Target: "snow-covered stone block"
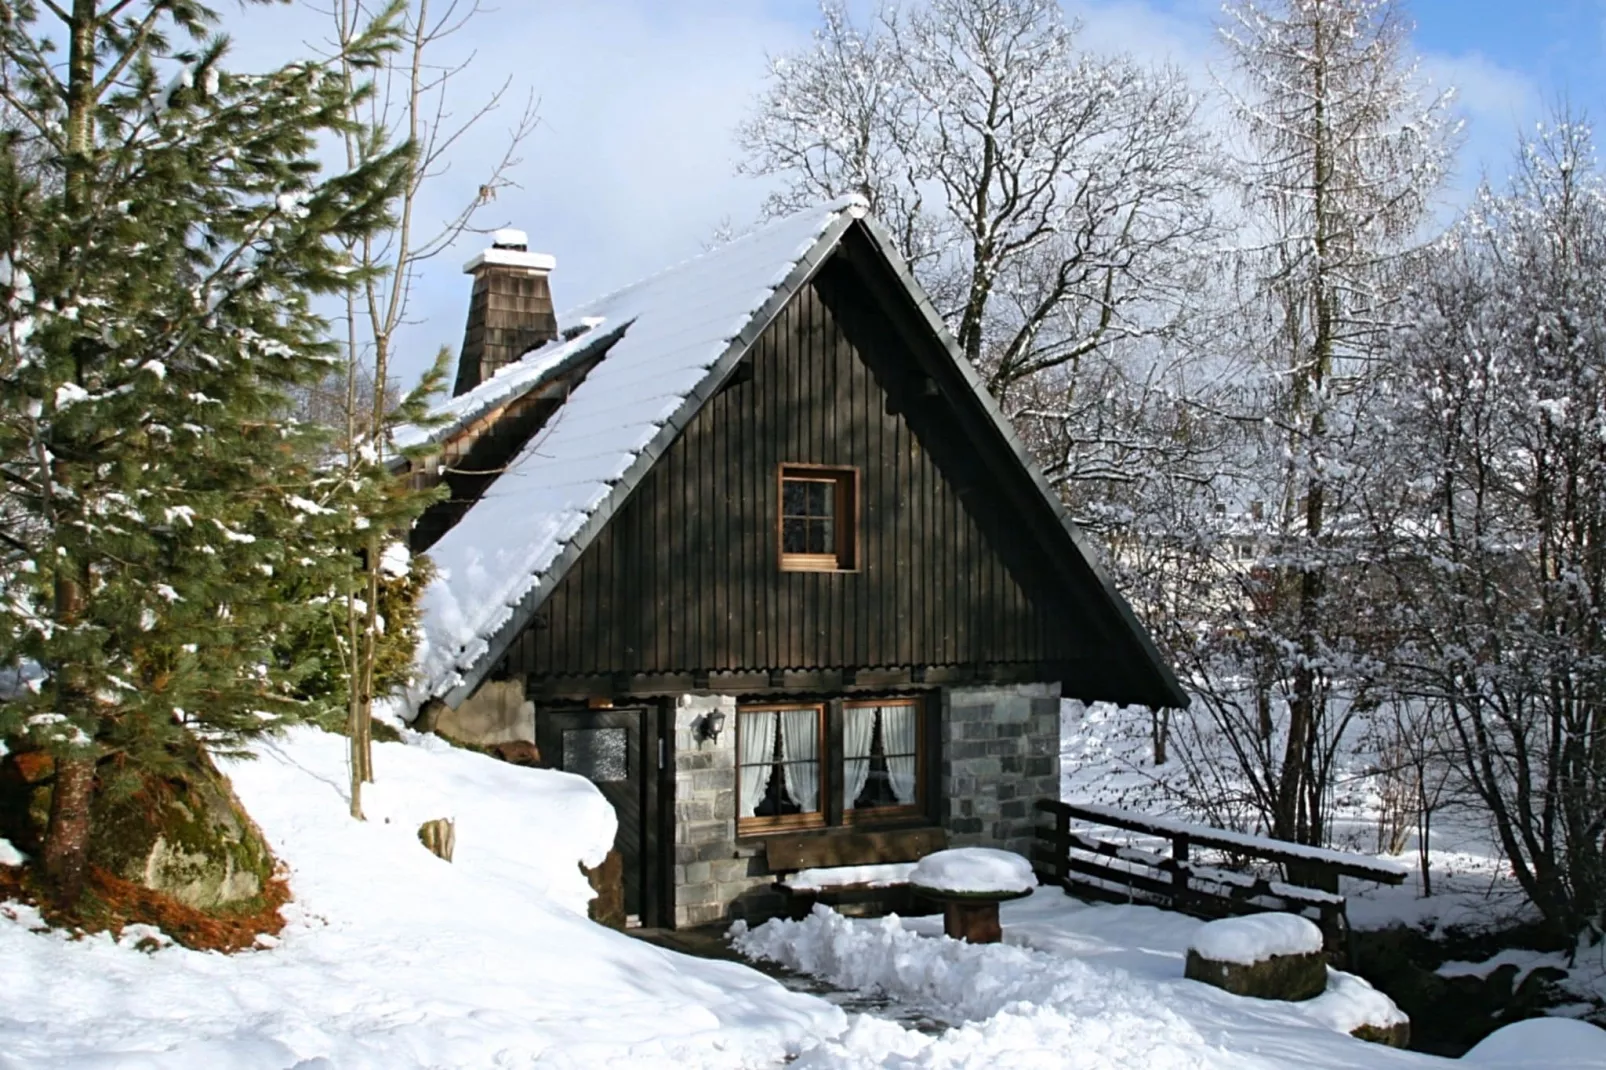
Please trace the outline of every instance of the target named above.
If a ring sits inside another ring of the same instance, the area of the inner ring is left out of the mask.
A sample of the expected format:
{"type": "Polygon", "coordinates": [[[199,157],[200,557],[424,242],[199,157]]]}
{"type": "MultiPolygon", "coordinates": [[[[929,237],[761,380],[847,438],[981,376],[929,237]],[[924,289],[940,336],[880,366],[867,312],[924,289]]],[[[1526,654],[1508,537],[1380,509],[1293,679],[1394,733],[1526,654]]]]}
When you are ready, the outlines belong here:
{"type": "Polygon", "coordinates": [[[1185,976],[1241,996],[1292,1001],[1310,1000],[1322,994],[1328,983],[1321,929],[1307,919],[1294,914],[1269,913],[1209,922],[1201,926],[1191,942],[1186,959],[1185,976]]]}

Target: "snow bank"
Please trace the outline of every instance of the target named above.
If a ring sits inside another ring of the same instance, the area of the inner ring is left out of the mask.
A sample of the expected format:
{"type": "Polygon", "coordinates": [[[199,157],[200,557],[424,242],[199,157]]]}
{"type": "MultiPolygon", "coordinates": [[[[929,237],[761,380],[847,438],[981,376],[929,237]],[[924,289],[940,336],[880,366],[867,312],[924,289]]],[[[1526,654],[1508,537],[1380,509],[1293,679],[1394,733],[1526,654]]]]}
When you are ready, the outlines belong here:
{"type": "Polygon", "coordinates": [[[1369,1025],[1382,1029],[1407,1022],[1408,1018],[1388,996],[1378,991],[1364,979],[1351,974],[1329,969],[1327,989],[1314,999],[1302,1002],[1301,1009],[1306,1016],[1339,1032],[1350,1033],[1363,1026],[1369,1025]]]}
{"type": "Polygon", "coordinates": [[[22,865],[26,860],[26,856],[20,851],[8,840],[0,837],[0,865],[15,866],[22,865]]]}
{"type": "Polygon", "coordinates": [[[908,878],[916,886],[944,891],[983,893],[1027,893],[1036,887],[1037,881],[1029,862],[1018,854],[993,848],[968,847],[944,850],[928,855],[917,864],[908,878]]]}
{"type": "Polygon", "coordinates": [[[240,797],[288,868],[296,901],[285,909],[287,924],[270,949],[230,957],[167,946],[146,955],[134,947],[145,931],[72,940],[56,932],[35,932],[38,916],[26,907],[0,906],[0,1064],[5,1070],[143,1070],[390,1070],[506,1067],[721,1070],[777,1064],[808,1038],[841,1033],[848,1023],[840,1010],[736,964],[685,958],[591,923],[580,915],[590,894],[577,860],[599,860],[613,836],[613,812],[588,782],[568,774],[514,767],[425,738],[374,746],[378,782],[365,790],[366,823],[346,817],[346,740],[300,729],[259,749],[258,761],[224,763],[240,797]],[[445,815],[457,819],[456,862],[438,860],[417,841],[418,823],[445,815]]]}
{"type": "Polygon", "coordinates": [[[1536,1018],[1507,1025],[1487,1037],[1463,1056],[1461,1061],[1475,1066],[1503,1070],[1565,1070],[1606,1067],[1606,1030],[1585,1022],[1560,1018],[1536,1018]]]}
{"type": "Polygon", "coordinates": [[[1207,959],[1243,965],[1252,965],[1275,956],[1307,954],[1322,951],[1323,939],[1319,927],[1305,917],[1283,913],[1266,913],[1209,922],[1200,926],[1190,943],[1190,949],[1207,959]]]}

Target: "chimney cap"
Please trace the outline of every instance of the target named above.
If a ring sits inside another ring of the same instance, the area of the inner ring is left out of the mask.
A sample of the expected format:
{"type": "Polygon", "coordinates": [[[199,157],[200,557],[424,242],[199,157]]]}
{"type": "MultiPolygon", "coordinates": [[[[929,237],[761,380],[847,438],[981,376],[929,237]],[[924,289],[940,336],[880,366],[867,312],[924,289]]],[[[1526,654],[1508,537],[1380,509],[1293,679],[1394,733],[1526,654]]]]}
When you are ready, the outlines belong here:
{"type": "Polygon", "coordinates": [[[528,237],[524,231],[512,228],[504,228],[493,231],[492,238],[493,248],[527,251],[528,247],[528,237]]]}
{"type": "Polygon", "coordinates": [[[523,231],[501,230],[492,237],[496,240],[492,247],[477,254],[466,263],[463,269],[465,273],[474,274],[483,266],[494,265],[521,268],[533,273],[544,274],[552,272],[556,265],[555,257],[548,254],[528,252],[522,243],[515,247],[504,246],[500,240],[504,235],[516,235],[523,240],[523,231]]]}

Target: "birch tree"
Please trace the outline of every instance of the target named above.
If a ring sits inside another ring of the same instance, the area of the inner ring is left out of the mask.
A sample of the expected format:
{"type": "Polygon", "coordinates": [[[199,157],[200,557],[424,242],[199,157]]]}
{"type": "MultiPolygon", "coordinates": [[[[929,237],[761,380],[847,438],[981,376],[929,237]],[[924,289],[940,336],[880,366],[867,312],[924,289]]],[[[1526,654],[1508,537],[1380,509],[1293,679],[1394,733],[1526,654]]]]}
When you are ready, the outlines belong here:
{"type": "Polygon", "coordinates": [[[1258,575],[1263,611],[1252,615],[1242,654],[1261,666],[1248,674],[1263,740],[1255,743],[1268,823],[1273,835],[1301,842],[1323,841],[1333,756],[1354,712],[1372,705],[1365,646],[1366,590],[1357,580],[1364,557],[1355,491],[1371,447],[1365,416],[1385,328],[1397,313],[1396,284],[1402,254],[1415,243],[1445,169],[1452,138],[1446,96],[1427,92],[1407,55],[1409,27],[1398,0],[1246,0],[1228,5],[1222,32],[1237,74],[1225,87],[1248,149],[1236,163],[1250,243],[1237,255],[1247,295],[1242,321],[1254,331],[1240,341],[1259,388],[1255,406],[1237,415],[1262,427],[1263,491],[1270,517],[1268,554],[1258,575]]]}

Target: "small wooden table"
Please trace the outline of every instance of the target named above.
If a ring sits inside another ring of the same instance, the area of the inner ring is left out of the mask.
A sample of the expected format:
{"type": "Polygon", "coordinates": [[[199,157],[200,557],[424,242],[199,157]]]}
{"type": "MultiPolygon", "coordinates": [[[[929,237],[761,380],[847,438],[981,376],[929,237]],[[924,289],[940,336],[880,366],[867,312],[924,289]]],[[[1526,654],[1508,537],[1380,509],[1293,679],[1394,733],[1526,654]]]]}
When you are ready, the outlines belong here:
{"type": "Polygon", "coordinates": [[[944,933],[950,938],[976,944],[1000,943],[1002,932],[999,916],[999,903],[1031,895],[1033,890],[966,892],[912,885],[912,889],[920,895],[942,904],[944,909],[944,933]]]}

